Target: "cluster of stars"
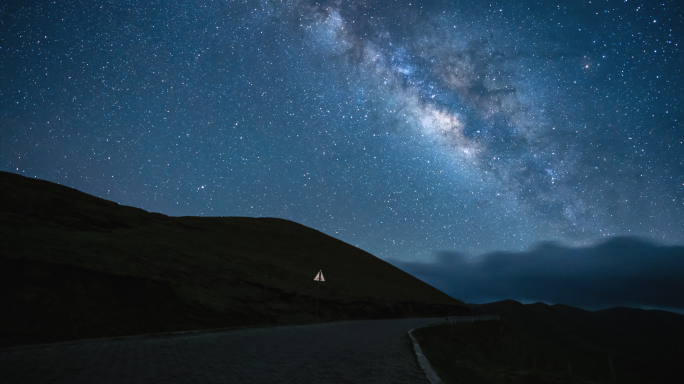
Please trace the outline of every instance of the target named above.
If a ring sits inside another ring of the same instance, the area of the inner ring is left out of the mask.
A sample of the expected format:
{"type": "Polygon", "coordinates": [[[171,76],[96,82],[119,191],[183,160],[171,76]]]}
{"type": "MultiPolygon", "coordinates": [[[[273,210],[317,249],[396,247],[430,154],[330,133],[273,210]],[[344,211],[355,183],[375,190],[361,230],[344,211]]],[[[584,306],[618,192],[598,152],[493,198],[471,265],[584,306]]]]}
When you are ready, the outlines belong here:
{"type": "Polygon", "coordinates": [[[121,203],[171,215],[280,217],[300,222],[388,259],[424,259],[441,250],[456,250],[474,254],[495,250],[523,250],[542,240],[582,246],[608,236],[633,235],[668,243],[684,242],[684,141],[680,101],[682,88],[681,7],[670,1],[656,4],[610,0],[547,3],[502,1],[484,4],[417,3],[401,8],[395,2],[345,1],[335,3],[233,1],[223,4],[199,0],[188,3],[170,2],[84,4],[73,2],[0,5],[0,83],[0,169],[57,182],[121,203]]]}

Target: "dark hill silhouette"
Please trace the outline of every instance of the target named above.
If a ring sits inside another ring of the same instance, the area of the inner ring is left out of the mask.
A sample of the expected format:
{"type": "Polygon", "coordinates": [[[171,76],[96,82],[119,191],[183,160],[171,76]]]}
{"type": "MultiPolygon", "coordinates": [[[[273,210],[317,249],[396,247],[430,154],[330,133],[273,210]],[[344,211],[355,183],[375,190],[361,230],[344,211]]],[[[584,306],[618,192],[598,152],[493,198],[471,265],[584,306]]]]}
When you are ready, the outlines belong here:
{"type": "Polygon", "coordinates": [[[295,222],[272,218],[218,217],[172,217],[118,204],[57,184],[0,171],[0,346],[83,338],[260,324],[313,322],[316,284],[312,279],[321,268],[327,281],[321,284],[319,318],[325,321],[335,320],[438,316],[471,314],[466,306],[438,290],[365,251],[295,222]]]}
{"type": "Polygon", "coordinates": [[[666,381],[672,376],[684,357],[684,316],[666,311],[621,307],[590,311],[562,304],[550,305],[538,303],[524,305],[511,299],[497,302],[474,306],[477,312],[500,315],[503,323],[538,339],[594,361],[599,365],[605,363],[608,355],[614,356],[615,363],[619,370],[632,372],[639,377],[659,377],[666,381]]]}

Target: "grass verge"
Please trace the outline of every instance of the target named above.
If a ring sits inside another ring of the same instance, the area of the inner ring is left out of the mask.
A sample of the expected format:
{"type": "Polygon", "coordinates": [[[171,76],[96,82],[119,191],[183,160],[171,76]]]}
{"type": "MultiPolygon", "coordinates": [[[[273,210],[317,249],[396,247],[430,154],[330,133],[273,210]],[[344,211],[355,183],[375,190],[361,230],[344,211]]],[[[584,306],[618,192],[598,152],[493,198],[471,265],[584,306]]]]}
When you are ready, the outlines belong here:
{"type": "MultiPolygon", "coordinates": [[[[413,332],[425,354],[442,380],[447,384],[464,383],[472,384],[485,383],[501,384],[506,383],[610,383],[612,379],[607,355],[603,358],[575,351],[537,339],[515,329],[506,326],[499,321],[451,325],[447,324],[419,329],[413,332]]],[[[621,366],[619,382],[656,382],[640,375],[632,375],[627,367],[621,366]]]]}

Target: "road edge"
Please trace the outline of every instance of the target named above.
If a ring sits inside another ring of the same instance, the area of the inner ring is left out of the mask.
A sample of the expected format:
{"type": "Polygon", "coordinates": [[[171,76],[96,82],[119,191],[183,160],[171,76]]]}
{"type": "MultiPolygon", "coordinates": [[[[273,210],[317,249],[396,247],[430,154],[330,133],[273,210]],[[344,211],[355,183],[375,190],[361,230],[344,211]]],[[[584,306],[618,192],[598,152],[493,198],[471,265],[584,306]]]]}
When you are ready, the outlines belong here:
{"type": "Polygon", "coordinates": [[[424,372],[427,378],[431,384],[445,384],[440,378],[433,368],[426,356],[422,352],[422,350],[418,342],[412,334],[414,330],[418,329],[432,326],[439,325],[439,323],[425,326],[418,327],[410,330],[407,333],[413,343],[414,351],[416,355],[418,361],[421,368],[424,372]]]}

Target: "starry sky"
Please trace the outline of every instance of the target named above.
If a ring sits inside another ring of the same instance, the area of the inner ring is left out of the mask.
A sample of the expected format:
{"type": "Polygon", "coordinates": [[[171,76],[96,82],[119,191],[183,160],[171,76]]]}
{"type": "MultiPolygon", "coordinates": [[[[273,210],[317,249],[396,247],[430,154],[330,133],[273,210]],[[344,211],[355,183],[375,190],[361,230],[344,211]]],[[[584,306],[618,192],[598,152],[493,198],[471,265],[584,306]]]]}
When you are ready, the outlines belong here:
{"type": "Polygon", "coordinates": [[[664,245],[684,244],[684,166],[682,8],[677,1],[592,0],[534,1],[212,1],[208,0],[10,1],[0,3],[0,166],[2,170],[56,182],[119,203],[171,215],[278,217],[293,220],[362,248],[383,259],[401,262],[428,262],[446,251],[475,256],[492,251],[525,251],[544,241],[571,247],[587,246],[615,236],[633,236],[664,245]]]}

